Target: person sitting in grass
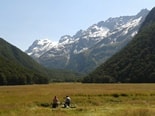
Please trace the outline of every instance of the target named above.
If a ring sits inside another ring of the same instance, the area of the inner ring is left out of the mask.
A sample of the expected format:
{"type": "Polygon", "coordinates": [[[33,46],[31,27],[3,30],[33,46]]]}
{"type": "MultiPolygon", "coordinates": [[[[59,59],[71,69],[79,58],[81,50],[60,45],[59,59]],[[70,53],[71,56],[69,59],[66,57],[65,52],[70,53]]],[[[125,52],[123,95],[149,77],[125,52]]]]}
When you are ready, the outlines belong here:
{"type": "Polygon", "coordinates": [[[69,96],[66,96],[64,107],[67,108],[65,107],[70,107],[71,99],[69,96]]]}
{"type": "Polygon", "coordinates": [[[52,108],[54,108],[58,107],[59,101],[57,97],[55,96],[53,99],[52,108]]]}

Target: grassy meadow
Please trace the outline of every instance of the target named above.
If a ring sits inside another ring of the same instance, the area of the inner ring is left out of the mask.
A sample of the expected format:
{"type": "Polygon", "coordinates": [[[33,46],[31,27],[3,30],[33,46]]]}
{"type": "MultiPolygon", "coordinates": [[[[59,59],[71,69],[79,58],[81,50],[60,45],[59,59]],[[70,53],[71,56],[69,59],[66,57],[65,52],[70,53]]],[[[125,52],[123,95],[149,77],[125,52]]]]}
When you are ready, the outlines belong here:
{"type": "Polygon", "coordinates": [[[11,86],[0,86],[0,116],[21,116],[19,115],[26,116],[114,116],[112,115],[119,116],[155,116],[155,84],[92,84],[70,83],[51,83],[53,84],[41,85],[33,85],[11,86]],[[72,100],[72,105],[75,108],[62,108],[61,105],[56,109],[52,109],[49,105],[52,101],[53,97],[56,96],[59,98],[60,102],[64,101],[66,95],[70,96],[72,100]]]}

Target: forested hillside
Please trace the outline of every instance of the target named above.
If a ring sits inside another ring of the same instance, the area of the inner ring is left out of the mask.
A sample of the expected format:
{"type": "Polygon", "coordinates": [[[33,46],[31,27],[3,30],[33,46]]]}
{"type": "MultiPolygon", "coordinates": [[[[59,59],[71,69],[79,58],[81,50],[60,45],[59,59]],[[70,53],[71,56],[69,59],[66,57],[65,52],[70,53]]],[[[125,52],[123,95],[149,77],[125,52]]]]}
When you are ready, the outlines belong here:
{"type": "Polygon", "coordinates": [[[25,84],[42,83],[48,83],[48,76],[45,68],[44,68],[40,65],[37,63],[31,58],[26,54],[14,46],[10,44],[1,38],[0,39],[0,85],[14,85],[25,84]]]}
{"type": "Polygon", "coordinates": [[[155,8],[153,8],[150,12],[146,18],[146,19],[142,25],[139,32],[129,44],[123,49],[118,53],[116,54],[103,64],[101,65],[95,70],[87,76],[84,78],[83,82],[87,82],[106,83],[111,83],[122,82],[131,83],[129,82],[136,83],[144,83],[148,82],[151,83],[155,82],[155,8]]]}

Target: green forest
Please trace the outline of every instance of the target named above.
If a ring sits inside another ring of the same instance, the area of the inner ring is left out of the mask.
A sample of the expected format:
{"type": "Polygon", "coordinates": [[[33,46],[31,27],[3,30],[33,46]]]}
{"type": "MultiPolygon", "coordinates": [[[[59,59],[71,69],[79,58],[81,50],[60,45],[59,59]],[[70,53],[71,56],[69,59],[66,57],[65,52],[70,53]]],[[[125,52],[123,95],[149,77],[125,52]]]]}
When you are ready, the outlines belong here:
{"type": "Polygon", "coordinates": [[[31,58],[26,54],[14,46],[10,44],[1,38],[0,39],[0,85],[11,85],[30,84],[37,83],[41,84],[44,83],[48,83],[49,81],[48,75],[47,74],[45,68],[40,65],[37,63],[31,58]]]}

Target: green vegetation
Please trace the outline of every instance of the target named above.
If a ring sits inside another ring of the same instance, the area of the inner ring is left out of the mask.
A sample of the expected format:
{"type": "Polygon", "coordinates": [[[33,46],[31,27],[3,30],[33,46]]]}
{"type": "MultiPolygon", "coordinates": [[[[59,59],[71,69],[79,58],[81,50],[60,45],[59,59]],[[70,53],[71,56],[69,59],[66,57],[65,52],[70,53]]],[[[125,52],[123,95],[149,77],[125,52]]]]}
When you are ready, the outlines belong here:
{"type": "Polygon", "coordinates": [[[127,83],[154,83],[155,81],[155,15],[154,17],[155,11],[155,7],[149,14],[143,24],[142,27],[139,32],[129,44],[123,49],[108,60],[94,71],[84,78],[83,82],[88,83],[94,82],[97,83],[116,83],[120,82],[127,83]]]}
{"type": "Polygon", "coordinates": [[[15,85],[30,84],[37,83],[39,84],[44,83],[48,83],[48,76],[45,68],[40,65],[37,63],[31,58],[26,54],[14,46],[11,45],[1,38],[0,39],[0,85],[15,85]]]}
{"type": "Polygon", "coordinates": [[[53,84],[39,85],[14,86],[0,86],[0,116],[16,116],[20,115],[25,116],[63,116],[114,116],[112,115],[119,116],[155,116],[155,84],[92,84],[70,83],[51,83],[53,84]],[[53,110],[50,106],[52,99],[56,95],[62,103],[64,100],[66,95],[70,96],[72,100],[72,106],[76,106],[73,108],[62,108],[61,104],[58,108],[54,109],[53,110]]]}
{"type": "Polygon", "coordinates": [[[50,82],[81,82],[82,80],[82,76],[83,78],[84,74],[74,72],[66,70],[60,69],[50,69],[49,68],[48,73],[51,77],[50,78],[50,82]]]}

